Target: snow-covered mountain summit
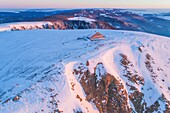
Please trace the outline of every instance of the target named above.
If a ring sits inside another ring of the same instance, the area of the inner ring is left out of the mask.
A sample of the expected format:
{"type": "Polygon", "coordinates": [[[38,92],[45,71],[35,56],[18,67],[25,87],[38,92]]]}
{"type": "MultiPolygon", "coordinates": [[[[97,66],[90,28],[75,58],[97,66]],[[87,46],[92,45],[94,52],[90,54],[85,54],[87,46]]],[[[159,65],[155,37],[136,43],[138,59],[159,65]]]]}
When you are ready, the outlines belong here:
{"type": "Polygon", "coordinates": [[[42,112],[49,113],[57,112],[72,113],[98,113],[119,113],[126,112],[124,113],[135,112],[140,113],[144,112],[148,113],[153,112],[161,112],[170,113],[170,52],[170,41],[169,37],[166,37],[143,33],[138,32],[126,31],[100,30],[66,30],[62,31],[52,30],[33,30],[30,31],[0,32],[0,113],[38,113],[42,112]],[[95,41],[84,39],[97,31],[104,35],[106,39],[95,41]]]}

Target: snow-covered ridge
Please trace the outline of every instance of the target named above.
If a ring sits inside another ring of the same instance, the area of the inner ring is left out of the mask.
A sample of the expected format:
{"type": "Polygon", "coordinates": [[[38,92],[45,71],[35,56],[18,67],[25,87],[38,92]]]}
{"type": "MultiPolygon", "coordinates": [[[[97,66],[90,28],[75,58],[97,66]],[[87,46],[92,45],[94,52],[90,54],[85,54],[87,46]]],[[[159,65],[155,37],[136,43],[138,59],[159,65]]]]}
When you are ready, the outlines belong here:
{"type": "MultiPolygon", "coordinates": [[[[15,112],[14,113],[56,112],[73,113],[77,112],[94,113],[107,111],[108,112],[113,110],[112,107],[116,106],[117,112],[131,108],[135,112],[142,110],[149,112],[162,112],[170,108],[170,85],[169,81],[170,77],[170,38],[156,35],[137,32],[124,31],[102,30],[94,29],[96,30],[38,30],[15,32],[1,32],[0,35],[0,110],[1,113],[15,112]],[[84,40],[83,38],[95,33],[97,31],[104,35],[107,39],[98,41],[84,40]],[[117,98],[121,99],[124,105],[124,107],[114,101],[110,101],[107,99],[113,99],[117,100],[117,98]]],[[[126,110],[125,113],[129,113],[126,110]]]]}
{"type": "Polygon", "coordinates": [[[0,24],[0,32],[5,31],[16,31],[21,30],[19,31],[26,30],[43,29],[55,29],[59,30],[74,29],[117,29],[113,27],[106,23],[101,22],[97,22],[97,21],[94,23],[95,20],[86,18],[84,17],[85,18],[76,19],[78,21],[71,21],[75,19],[72,18],[71,17],[70,21],[65,20],[49,21],[30,22],[19,22],[3,24],[0,24]]]}
{"type": "Polygon", "coordinates": [[[91,23],[89,22],[95,22],[96,20],[85,17],[70,17],[72,18],[68,18],[68,20],[72,20],[83,21],[91,23]]]}
{"type": "Polygon", "coordinates": [[[10,23],[4,24],[0,24],[0,31],[9,31],[13,29],[35,29],[39,28],[42,29],[43,27],[44,26],[53,24],[51,22],[47,22],[43,21],[45,22],[20,22],[10,23]]]}

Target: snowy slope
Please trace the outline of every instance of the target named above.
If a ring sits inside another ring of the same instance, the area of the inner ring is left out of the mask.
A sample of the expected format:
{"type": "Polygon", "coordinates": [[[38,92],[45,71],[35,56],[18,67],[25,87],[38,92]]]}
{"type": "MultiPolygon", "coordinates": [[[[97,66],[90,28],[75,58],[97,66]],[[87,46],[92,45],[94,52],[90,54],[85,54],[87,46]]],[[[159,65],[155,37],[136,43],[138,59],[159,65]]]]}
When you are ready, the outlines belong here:
{"type": "Polygon", "coordinates": [[[68,30],[61,31],[53,30],[33,30],[30,31],[0,32],[0,113],[6,113],[10,112],[14,113],[57,112],[72,113],[81,111],[87,113],[108,112],[114,112],[113,107],[120,103],[122,105],[114,108],[117,112],[127,112],[131,111],[138,112],[142,111],[153,112],[164,111],[169,112],[170,104],[170,69],[170,41],[169,37],[165,37],[137,32],[105,30],[68,30]],[[106,36],[106,40],[97,41],[83,40],[82,38],[95,33],[95,31],[99,32],[106,36]],[[109,102],[113,99],[113,103],[109,102]],[[104,94],[100,92],[105,92],[104,94]]]}

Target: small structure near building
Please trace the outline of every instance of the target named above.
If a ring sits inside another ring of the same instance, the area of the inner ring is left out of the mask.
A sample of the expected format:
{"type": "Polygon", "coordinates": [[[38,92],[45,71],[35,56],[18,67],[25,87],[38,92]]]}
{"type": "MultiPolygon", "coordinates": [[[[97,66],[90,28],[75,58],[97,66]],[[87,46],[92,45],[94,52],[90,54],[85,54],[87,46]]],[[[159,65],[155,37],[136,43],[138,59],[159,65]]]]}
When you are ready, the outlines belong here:
{"type": "Polygon", "coordinates": [[[84,36],[82,37],[78,37],[77,40],[81,40],[88,41],[89,39],[89,37],[88,36],[84,36]]]}
{"type": "Polygon", "coordinates": [[[95,33],[95,34],[90,37],[91,42],[92,41],[103,40],[105,39],[105,36],[102,34],[98,32],[95,33]]]}

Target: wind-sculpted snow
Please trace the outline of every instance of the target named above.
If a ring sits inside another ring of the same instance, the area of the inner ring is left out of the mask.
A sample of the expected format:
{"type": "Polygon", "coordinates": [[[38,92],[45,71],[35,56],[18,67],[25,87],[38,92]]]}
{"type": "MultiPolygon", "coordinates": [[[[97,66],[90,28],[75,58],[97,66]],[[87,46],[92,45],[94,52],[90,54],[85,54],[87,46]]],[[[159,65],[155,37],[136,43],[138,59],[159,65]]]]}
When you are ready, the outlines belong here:
{"type": "Polygon", "coordinates": [[[105,30],[66,30],[62,31],[52,30],[39,30],[10,32],[1,32],[0,37],[0,113],[31,113],[50,112],[79,113],[83,112],[88,113],[95,113],[99,112],[104,113],[115,113],[126,112],[124,113],[135,112],[139,113],[146,112],[161,112],[169,113],[170,111],[170,63],[170,41],[169,37],[165,37],[137,32],[105,30]],[[106,38],[105,40],[92,41],[86,38],[98,31],[103,34],[106,38]]]}

